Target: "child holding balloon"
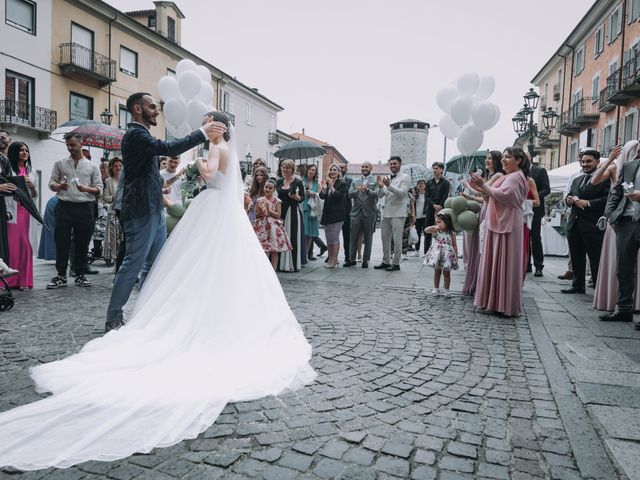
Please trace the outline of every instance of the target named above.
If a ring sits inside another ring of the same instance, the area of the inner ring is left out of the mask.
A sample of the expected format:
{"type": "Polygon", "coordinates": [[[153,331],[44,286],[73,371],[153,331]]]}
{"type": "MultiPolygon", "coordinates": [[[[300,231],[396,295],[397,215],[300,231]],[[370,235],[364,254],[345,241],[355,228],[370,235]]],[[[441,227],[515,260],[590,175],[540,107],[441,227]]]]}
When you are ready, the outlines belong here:
{"type": "Polygon", "coordinates": [[[439,212],[436,216],[436,224],[425,228],[424,232],[433,236],[433,240],[424,260],[424,264],[434,268],[434,287],[432,291],[433,296],[438,296],[442,293],[444,297],[452,297],[449,290],[451,281],[450,272],[458,269],[458,252],[455,231],[453,225],[453,221],[450,214],[443,212],[439,212]],[[440,292],[440,282],[441,276],[444,276],[444,291],[440,292]]]}

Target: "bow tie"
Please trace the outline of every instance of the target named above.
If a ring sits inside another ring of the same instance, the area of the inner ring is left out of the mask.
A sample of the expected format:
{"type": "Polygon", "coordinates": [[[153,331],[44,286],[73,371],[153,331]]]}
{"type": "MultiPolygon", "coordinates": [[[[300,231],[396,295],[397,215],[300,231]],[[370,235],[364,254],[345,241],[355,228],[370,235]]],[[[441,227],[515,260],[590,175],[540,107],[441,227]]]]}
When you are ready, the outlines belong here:
{"type": "Polygon", "coordinates": [[[392,179],[396,177],[396,174],[391,174],[390,178],[392,178],[392,179]]]}

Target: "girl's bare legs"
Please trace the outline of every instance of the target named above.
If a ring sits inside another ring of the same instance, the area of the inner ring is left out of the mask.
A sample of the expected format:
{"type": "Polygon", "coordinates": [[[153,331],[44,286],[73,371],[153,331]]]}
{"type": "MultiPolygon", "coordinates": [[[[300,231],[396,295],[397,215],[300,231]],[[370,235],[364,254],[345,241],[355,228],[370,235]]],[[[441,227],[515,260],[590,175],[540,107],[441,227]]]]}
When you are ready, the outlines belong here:
{"type": "Polygon", "coordinates": [[[268,255],[270,259],[271,264],[275,271],[277,269],[278,261],[278,252],[269,252],[268,255]]]}
{"type": "MultiPolygon", "coordinates": [[[[440,282],[442,270],[438,269],[435,269],[434,272],[434,287],[435,289],[439,289],[440,282]]],[[[445,276],[445,285],[446,283],[446,274],[445,276]]]]}
{"type": "Polygon", "coordinates": [[[451,278],[450,271],[445,271],[443,272],[444,280],[444,286],[445,290],[449,290],[451,278]]]}

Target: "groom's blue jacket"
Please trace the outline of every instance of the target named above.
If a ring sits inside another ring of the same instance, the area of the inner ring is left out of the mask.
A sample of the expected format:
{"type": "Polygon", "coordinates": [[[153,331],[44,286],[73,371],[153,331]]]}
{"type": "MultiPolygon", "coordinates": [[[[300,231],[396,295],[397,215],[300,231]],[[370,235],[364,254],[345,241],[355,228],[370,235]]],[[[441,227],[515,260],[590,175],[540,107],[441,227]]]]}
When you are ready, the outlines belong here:
{"type": "Polygon", "coordinates": [[[172,141],[165,141],[155,138],[145,126],[139,123],[129,123],[127,131],[123,137],[121,147],[125,177],[123,200],[120,219],[125,220],[159,214],[162,210],[162,192],[163,180],[159,173],[159,161],[158,156],[177,156],[207,140],[201,130],[196,130],[186,137],[172,141]]]}

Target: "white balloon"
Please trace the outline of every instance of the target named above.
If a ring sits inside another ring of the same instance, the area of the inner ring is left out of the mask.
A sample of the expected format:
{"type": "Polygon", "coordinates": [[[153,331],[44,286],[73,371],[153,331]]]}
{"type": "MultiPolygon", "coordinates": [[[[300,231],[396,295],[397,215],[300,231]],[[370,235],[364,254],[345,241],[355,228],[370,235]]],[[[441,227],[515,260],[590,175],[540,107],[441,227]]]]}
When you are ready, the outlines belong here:
{"type": "Polygon", "coordinates": [[[458,96],[458,92],[456,87],[452,86],[446,86],[439,91],[436,95],[436,100],[438,105],[445,113],[449,113],[451,106],[454,101],[458,96]]]}
{"type": "Polygon", "coordinates": [[[456,138],[459,134],[461,130],[460,126],[457,125],[450,115],[445,115],[439,123],[440,130],[445,137],[451,139],[456,138]]]}
{"type": "Polygon", "coordinates": [[[200,90],[201,86],[201,79],[195,71],[187,71],[178,80],[181,92],[184,98],[188,101],[192,99],[197,95],[200,90]]]}
{"type": "Polygon", "coordinates": [[[168,123],[173,126],[176,127],[182,124],[185,120],[187,116],[187,108],[186,104],[184,100],[180,98],[175,98],[167,101],[164,105],[163,109],[165,117],[168,123]]]}
{"type": "Polygon", "coordinates": [[[196,98],[201,101],[206,105],[210,104],[213,98],[214,90],[210,83],[201,82],[201,86],[196,98]]]}
{"type": "Polygon", "coordinates": [[[476,93],[479,86],[480,80],[478,73],[468,73],[461,76],[457,81],[457,88],[461,95],[470,96],[476,93]]]}
{"type": "Polygon", "coordinates": [[[179,61],[176,67],[176,75],[179,80],[182,76],[182,75],[188,71],[196,71],[196,63],[189,59],[184,59],[179,61]]]}
{"type": "Polygon", "coordinates": [[[479,128],[484,131],[489,130],[491,127],[496,115],[495,106],[492,102],[481,102],[474,107],[472,114],[472,119],[474,124],[479,128]]]}
{"type": "Polygon", "coordinates": [[[169,123],[167,123],[166,128],[167,126],[167,131],[171,137],[178,138],[181,136],[179,131],[179,127],[177,127],[169,123]]]}
{"type": "Polygon", "coordinates": [[[458,97],[452,104],[449,112],[453,120],[461,127],[467,124],[471,118],[471,116],[473,109],[473,100],[469,97],[458,97]]]}
{"type": "Polygon", "coordinates": [[[474,125],[469,125],[463,128],[458,137],[457,142],[458,148],[462,154],[469,155],[478,150],[482,145],[484,138],[483,131],[474,125]]]}
{"type": "Polygon", "coordinates": [[[161,78],[158,82],[157,88],[159,93],[162,100],[166,102],[169,100],[180,97],[180,91],[178,83],[176,78],[168,75],[161,78]]]}
{"type": "Polygon", "coordinates": [[[197,99],[193,99],[187,103],[187,122],[189,126],[193,129],[199,128],[202,124],[202,120],[204,116],[207,112],[207,105],[197,99]]]}
{"type": "Polygon", "coordinates": [[[492,103],[491,105],[492,105],[494,112],[494,116],[492,121],[489,126],[489,130],[490,129],[497,125],[498,122],[500,118],[500,109],[497,105],[492,103]]]}
{"type": "Polygon", "coordinates": [[[210,83],[211,79],[211,74],[208,68],[202,65],[198,65],[196,68],[196,71],[202,80],[207,83],[210,83]]]}
{"type": "Polygon", "coordinates": [[[493,76],[489,75],[480,77],[479,85],[476,92],[475,91],[475,96],[478,101],[483,101],[489,98],[493,93],[495,89],[495,80],[493,76]]]}

